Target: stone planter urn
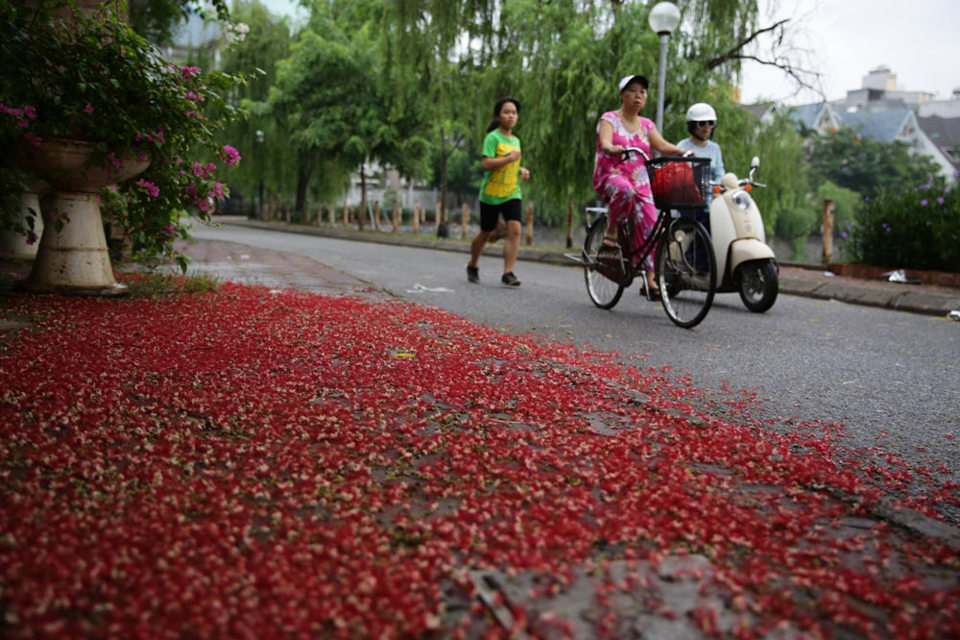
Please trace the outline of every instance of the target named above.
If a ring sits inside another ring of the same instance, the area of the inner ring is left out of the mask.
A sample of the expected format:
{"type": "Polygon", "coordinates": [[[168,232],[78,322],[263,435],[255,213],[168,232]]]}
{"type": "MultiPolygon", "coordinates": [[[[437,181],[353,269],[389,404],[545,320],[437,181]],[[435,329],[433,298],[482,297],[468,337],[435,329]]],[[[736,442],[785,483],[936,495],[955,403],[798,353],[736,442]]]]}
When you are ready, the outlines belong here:
{"type": "Polygon", "coordinates": [[[135,177],[149,167],[149,161],[128,157],[121,159],[121,168],[91,166],[88,161],[94,150],[92,143],[62,139],[49,139],[42,142],[40,146],[26,145],[18,150],[22,167],[50,185],[50,190],[41,203],[44,228],[30,274],[22,285],[23,289],[37,293],[66,293],[96,295],[123,295],[127,288],[115,281],[105,236],[97,191],[103,187],[135,177]]]}
{"type": "MultiPolygon", "coordinates": [[[[26,236],[11,230],[0,230],[0,257],[19,259],[32,259],[36,256],[39,243],[35,241],[31,243],[26,236]]],[[[23,223],[28,217],[34,217],[34,232],[39,237],[42,233],[44,226],[40,214],[40,207],[39,194],[46,190],[46,185],[39,181],[29,186],[33,191],[22,193],[21,198],[21,207],[18,214],[19,222],[23,223]]]]}

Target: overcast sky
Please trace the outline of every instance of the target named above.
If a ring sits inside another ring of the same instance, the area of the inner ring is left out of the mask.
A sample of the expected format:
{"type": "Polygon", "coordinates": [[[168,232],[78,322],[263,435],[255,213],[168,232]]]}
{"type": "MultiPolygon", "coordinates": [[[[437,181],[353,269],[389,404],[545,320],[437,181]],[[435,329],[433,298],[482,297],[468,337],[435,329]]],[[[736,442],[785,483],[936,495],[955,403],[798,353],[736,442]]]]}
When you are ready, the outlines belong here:
{"type": "MultiPolygon", "coordinates": [[[[761,0],[760,25],[766,26],[782,18],[792,18],[800,29],[794,39],[795,46],[810,51],[809,65],[822,74],[823,89],[827,99],[843,98],[848,89],[860,88],[863,76],[883,64],[897,75],[898,90],[933,92],[938,99],[948,99],[955,88],[960,89],[960,0],[761,0]]],[[[796,104],[818,100],[816,95],[808,92],[793,97],[793,90],[780,73],[767,70],[756,64],[747,64],[742,82],[743,102],[750,103],[762,98],[771,98],[796,104]]]]}
{"type": "MultiPolygon", "coordinates": [[[[883,64],[897,75],[898,90],[927,91],[935,93],[935,99],[948,99],[954,89],[960,89],[960,0],[761,0],[760,26],[767,26],[782,18],[791,18],[796,30],[791,40],[807,67],[822,74],[821,83],[826,98],[830,100],[844,97],[847,90],[860,88],[863,76],[883,64]]],[[[742,86],[742,102],[749,103],[770,99],[796,104],[819,101],[819,95],[808,91],[797,94],[783,74],[752,63],[746,63],[742,86]]],[[[260,0],[273,12],[291,15],[297,10],[296,2],[289,0],[260,0]]]]}

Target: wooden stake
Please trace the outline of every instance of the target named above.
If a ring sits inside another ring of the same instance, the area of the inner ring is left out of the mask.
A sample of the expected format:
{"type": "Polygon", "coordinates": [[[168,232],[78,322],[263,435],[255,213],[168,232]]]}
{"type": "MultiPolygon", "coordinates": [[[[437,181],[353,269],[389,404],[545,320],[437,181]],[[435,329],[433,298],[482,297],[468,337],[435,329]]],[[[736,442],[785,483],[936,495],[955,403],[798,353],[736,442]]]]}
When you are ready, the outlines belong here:
{"type": "Polygon", "coordinates": [[[533,241],[533,208],[532,203],[528,205],[526,213],[526,244],[531,245],[533,241]]]}
{"type": "Polygon", "coordinates": [[[413,217],[412,221],[413,231],[414,234],[419,234],[420,220],[420,204],[418,200],[414,206],[412,215],[413,217]]]}
{"type": "Polygon", "coordinates": [[[461,238],[466,240],[468,233],[467,234],[470,218],[470,210],[468,205],[465,201],[462,206],[461,223],[461,238]]]}
{"type": "Polygon", "coordinates": [[[566,238],[566,247],[570,249],[573,245],[573,226],[574,206],[573,201],[569,201],[567,209],[566,224],[567,229],[566,238]]]}
{"type": "Polygon", "coordinates": [[[402,213],[401,204],[397,201],[393,210],[392,231],[394,233],[396,233],[401,222],[402,213]]]}
{"type": "Polygon", "coordinates": [[[822,238],[822,263],[827,264],[831,261],[833,248],[834,204],[834,200],[825,198],[824,203],[823,221],[822,238]]]}

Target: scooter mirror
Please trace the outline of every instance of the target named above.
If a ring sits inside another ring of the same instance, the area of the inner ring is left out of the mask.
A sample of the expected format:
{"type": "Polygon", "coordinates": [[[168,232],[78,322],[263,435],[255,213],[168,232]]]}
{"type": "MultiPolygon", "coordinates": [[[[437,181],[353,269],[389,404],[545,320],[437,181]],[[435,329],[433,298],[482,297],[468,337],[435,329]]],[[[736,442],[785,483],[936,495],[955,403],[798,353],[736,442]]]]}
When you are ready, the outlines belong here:
{"type": "Polygon", "coordinates": [[[757,169],[759,166],[760,161],[758,156],[754,156],[751,161],[751,169],[757,169]]]}

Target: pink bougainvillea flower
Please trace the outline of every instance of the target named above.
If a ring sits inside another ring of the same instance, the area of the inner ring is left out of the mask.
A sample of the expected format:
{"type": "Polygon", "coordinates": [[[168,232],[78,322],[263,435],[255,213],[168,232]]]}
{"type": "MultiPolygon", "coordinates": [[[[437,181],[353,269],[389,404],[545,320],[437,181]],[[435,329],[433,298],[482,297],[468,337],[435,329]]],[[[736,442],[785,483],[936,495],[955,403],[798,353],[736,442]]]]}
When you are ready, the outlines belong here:
{"type": "Polygon", "coordinates": [[[191,168],[192,168],[193,174],[202,179],[208,179],[216,169],[216,165],[213,162],[203,165],[198,162],[194,162],[191,168]]]}
{"type": "Polygon", "coordinates": [[[36,111],[34,107],[30,105],[25,105],[23,108],[23,113],[30,119],[36,119],[37,117],[36,111]]]}
{"type": "Polygon", "coordinates": [[[212,203],[209,197],[200,197],[199,192],[196,186],[192,184],[190,184],[185,187],[185,191],[193,203],[201,212],[205,212],[209,210],[212,204],[212,203]]]}
{"type": "Polygon", "coordinates": [[[224,145],[223,149],[220,155],[222,160],[229,166],[235,166],[241,159],[241,155],[237,149],[230,145],[224,145]]]}
{"type": "Polygon", "coordinates": [[[113,168],[117,170],[122,169],[122,164],[120,160],[116,155],[114,151],[107,154],[107,159],[110,163],[113,168]]]}
{"type": "Polygon", "coordinates": [[[152,197],[157,197],[159,194],[159,188],[153,183],[142,178],[137,180],[136,184],[142,188],[152,197]]]}
{"type": "Polygon", "coordinates": [[[224,185],[220,182],[215,182],[208,195],[208,198],[212,200],[222,200],[225,198],[225,194],[224,185]]]}
{"type": "Polygon", "coordinates": [[[39,147],[42,143],[42,138],[36,135],[31,132],[27,132],[29,133],[24,134],[24,138],[28,141],[34,146],[39,147]]]}
{"type": "Polygon", "coordinates": [[[94,113],[94,108],[91,103],[87,103],[83,110],[85,113],[90,114],[94,113]]]}
{"type": "Polygon", "coordinates": [[[139,133],[135,136],[135,141],[141,141],[145,140],[158,143],[163,146],[166,143],[164,137],[164,129],[160,129],[155,132],[148,131],[139,133]]]}

